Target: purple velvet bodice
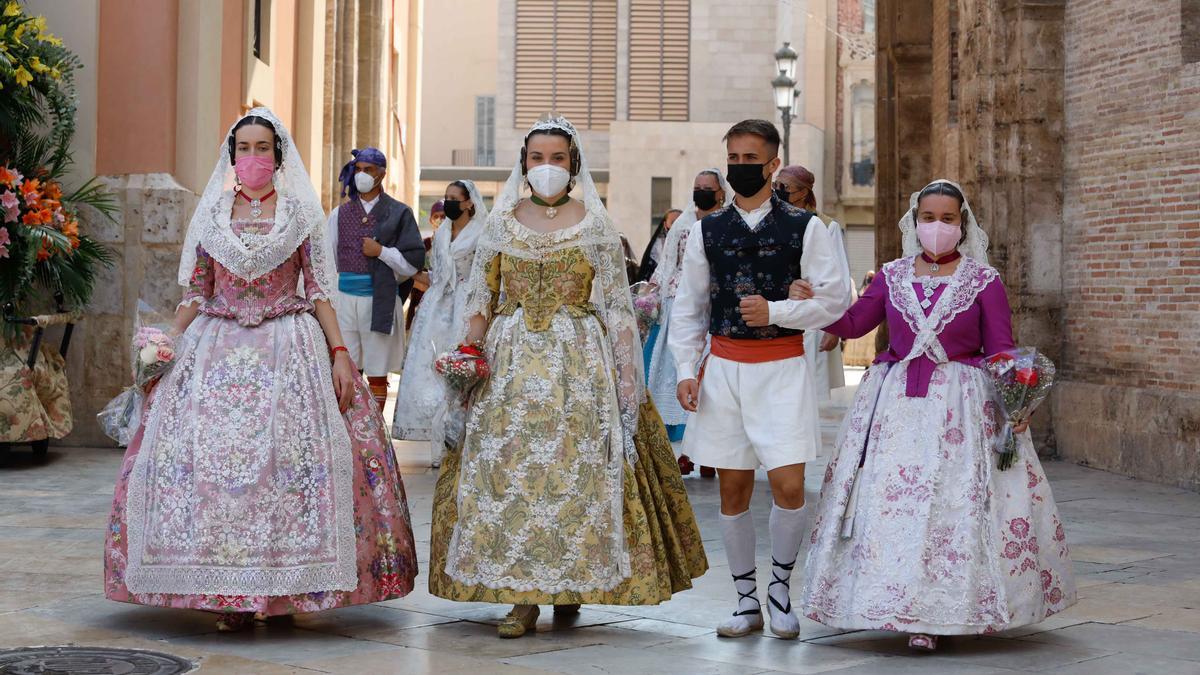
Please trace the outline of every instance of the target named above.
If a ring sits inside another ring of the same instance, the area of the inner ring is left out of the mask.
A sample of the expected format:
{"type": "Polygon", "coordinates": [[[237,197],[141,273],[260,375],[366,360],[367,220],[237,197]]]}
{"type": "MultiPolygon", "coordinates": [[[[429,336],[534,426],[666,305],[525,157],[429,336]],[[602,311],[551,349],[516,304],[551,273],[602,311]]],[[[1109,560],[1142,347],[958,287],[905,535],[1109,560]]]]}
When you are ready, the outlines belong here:
{"type": "Polygon", "coordinates": [[[915,277],[914,258],[902,258],[886,264],[861,296],[838,321],[825,328],[826,332],[848,339],[862,337],[886,319],[890,346],[875,358],[876,363],[909,361],[906,392],[909,397],[926,397],[934,370],[940,362],[953,361],[979,367],[984,357],[1014,346],[1011,329],[1011,312],[1003,284],[995,270],[970,258],[963,258],[954,274],[947,277],[915,277]],[[914,347],[925,330],[935,336],[915,355],[914,347]]]}

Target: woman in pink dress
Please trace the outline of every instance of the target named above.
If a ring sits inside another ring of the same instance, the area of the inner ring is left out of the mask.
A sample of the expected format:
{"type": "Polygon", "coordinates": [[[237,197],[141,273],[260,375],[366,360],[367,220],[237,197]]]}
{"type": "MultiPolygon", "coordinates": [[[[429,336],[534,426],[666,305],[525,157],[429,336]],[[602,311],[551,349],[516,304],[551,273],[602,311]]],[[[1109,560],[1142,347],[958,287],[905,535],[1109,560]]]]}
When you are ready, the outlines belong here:
{"type": "Polygon", "coordinates": [[[891,342],[864,377],[825,474],[808,553],[802,605],[808,617],[837,628],[887,630],[909,633],[913,649],[935,650],[938,635],[981,634],[1037,623],[1075,603],[1075,583],[1063,528],[1047,480],[1027,432],[1020,426],[1018,460],[1012,468],[999,471],[993,447],[1003,421],[982,364],[984,357],[1013,347],[1011,312],[1000,276],[987,262],[987,240],[957,185],[937,180],[915,195],[901,225],[906,257],[887,263],[859,300],[825,332],[847,339],[861,337],[886,320],[891,342]]]}
{"type": "Polygon", "coordinates": [[[240,629],[251,616],[300,613],[402,597],[412,589],[417,565],[406,498],[381,414],[346,353],[330,301],[335,286],[334,262],[325,237],[323,212],[289,133],[271,111],[257,107],[231,128],[216,168],[190,223],[178,279],[187,289],[175,316],[176,361],[153,389],[140,429],[128,448],[116,488],[105,553],[106,597],[117,601],[220,612],[219,629],[240,629]]]}

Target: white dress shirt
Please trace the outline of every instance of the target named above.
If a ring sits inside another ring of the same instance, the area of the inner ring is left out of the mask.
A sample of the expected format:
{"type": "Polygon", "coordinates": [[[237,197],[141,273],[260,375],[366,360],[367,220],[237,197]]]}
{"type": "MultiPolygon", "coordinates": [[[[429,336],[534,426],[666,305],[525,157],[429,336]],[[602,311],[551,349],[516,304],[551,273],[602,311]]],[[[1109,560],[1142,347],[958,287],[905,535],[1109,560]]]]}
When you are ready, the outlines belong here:
{"type": "MultiPolygon", "coordinates": [[[[398,282],[402,282],[414,276],[419,270],[409,263],[398,249],[391,247],[383,247],[379,257],[393,272],[398,282]]],[[[331,239],[336,261],[336,254],[339,238],[339,228],[338,218],[340,205],[331,211],[327,221],[327,230],[331,239]]],[[[369,214],[379,202],[381,196],[377,195],[374,199],[369,201],[359,198],[365,213],[369,214]]]]}
{"type": "MultiPolygon", "coordinates": [[[[806,330],[823,328],[840,318],[849,305],[848,298],[849,291],[829,231],[818,217],[813,216],[805,231],[801,264],[803,277],[813,286],[814,298],[802,301],[784,300],[768,302],[769,323],[783,328],[806,330]]],[[[687,240],[680,272],[680,281],[669,321],[668,344],[676,363],[678,382],[696,378],[710,323],[710,295],[711,273],[703,242],[701,221],[694,224],[687,240]]],[[[749,212],[733,205],[752,231],[757,230],[771,208],[773,200],[768,200],[759,207],[749,212]]]]}

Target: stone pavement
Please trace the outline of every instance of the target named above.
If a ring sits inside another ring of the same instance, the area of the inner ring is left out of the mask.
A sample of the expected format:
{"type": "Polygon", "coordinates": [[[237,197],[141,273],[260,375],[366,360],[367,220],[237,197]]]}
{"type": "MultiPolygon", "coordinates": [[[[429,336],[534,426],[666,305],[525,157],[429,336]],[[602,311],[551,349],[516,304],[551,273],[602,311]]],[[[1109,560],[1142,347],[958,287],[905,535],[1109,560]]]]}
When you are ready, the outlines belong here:
{"type": "MultiPolygon", "coordinates": [[[[1080,583],[1080,604],[1040,625],[993,636],[944,640],[937,655],[910,655],[902,638],[888,633],[836,631],[804,619],[800,642],[777,640],[765,634],[735,640],[717,639],[712,626],[733,608],[733,596],[716,521],[718,498],[716,482],[689,476],[687,484],[700,520],[712,568],[692,589],[657,607],[586,607],[574,621],[556,622],[546,610],[535,635],[516,640],[497,640],[494,625],[508,609],[497,605],[452,603],[429,596],[423,573],[413,594],[397,601],[272,621],[240,634],[216,634],[211,616],[199,612],[134,606],[107,601],[102,594],[102,544],[120,450],[52,449],[50,463],[36,467],[18,450],[0,470],[0,649],[34,645],[102,645],[163,651],[197,661],[205,673],[425,673],[487,675],[494,673],[839,673],[950,673],[968,675],[1043,672],[1062,674],[1200,673],[1200,495],[1058,462],[1046,464],[1064,518],[1080,583]]],[[[423,565],[427,558],[434,473],[418,464],[427,458],[419,445],[400,446],[400,458],[413,465],[404,474],[423,565]]],[[[770,499],[762,481],[753,506],[759,529],[760,570],[770,561],[765,527],[770,499]]],[[[841,413],[836,403],[823,411],[827,441],[831,440],[841,413]]],[[[824,466],[809,467],[809,500],[815,500],[824,466]]]]}

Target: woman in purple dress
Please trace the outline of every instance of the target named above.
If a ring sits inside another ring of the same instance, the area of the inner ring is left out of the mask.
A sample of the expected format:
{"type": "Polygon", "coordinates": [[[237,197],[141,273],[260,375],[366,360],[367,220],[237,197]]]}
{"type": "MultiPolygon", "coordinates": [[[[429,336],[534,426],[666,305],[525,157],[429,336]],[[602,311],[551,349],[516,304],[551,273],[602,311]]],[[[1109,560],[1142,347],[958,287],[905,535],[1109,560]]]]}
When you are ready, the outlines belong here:
{"type": "Polygon", "coordinates": [[[899,631],[910,635],[910,648],[935,650],[938,635],[981,634],[1035,623],[1075,603],[1075,584],[1064,532],[1047,480],[1026,429],[1019,427],[1019,461],[1009,470],[999,470],[993,446],[1003,421],[982,364],[985,356],[1013,347],[1010,309],[1000,276],[987,262],[987,239],[957,185],[936,180],[914,196],[901,224],[905,257],[886,264],[861,298],[825,332],[849,339],[861,337],[886,320],[891,342],[864,377],[825,474],[808,553],[802,607],[810,618],[837,628],[899,631]]]}
{"type": "Polygon", "coordinates": [[[290,135],[271,111],[257,107],[231,128],[216,168],[189,226],[178,278],[186,290],[175,315],[176,361],[153,390],[140,428],[129,446],[117,483],[105,551],[105,595],[116,601],[218,612],[220,630],[241,628],[253,614],[291,614],[402,597],[412,589],[417,566],[407,504],[382,416],[347,354],[330,300],[337,285],[321,207],[290,135]]]}

